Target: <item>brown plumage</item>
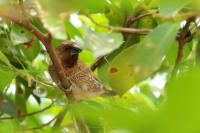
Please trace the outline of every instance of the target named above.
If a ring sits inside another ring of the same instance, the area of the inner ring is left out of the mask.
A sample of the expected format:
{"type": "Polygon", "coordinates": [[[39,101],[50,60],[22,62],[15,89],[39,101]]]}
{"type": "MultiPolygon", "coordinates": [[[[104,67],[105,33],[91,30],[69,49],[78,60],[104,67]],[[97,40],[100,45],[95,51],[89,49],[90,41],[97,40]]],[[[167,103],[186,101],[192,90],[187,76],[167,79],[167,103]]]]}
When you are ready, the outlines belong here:
{"type": "MultiPolygon", "coordinates": [[[[105,88],[95,76],[92,72],[89,67],[86,67],[84,63],[78,59],[78,56],[81,51],[81,49],[77,46],[75,42],[70,41],[66,41],[56,48],[56,52],[58,56],[61,60],[63,66],[67,77],[71,84],[70,90],[71,88],[72,90],[72,97],[77,100],[86,100],[95,97],[104,93],[106,89],[105,88]]],[[[55,71],[55,69],[53,65],[50,65],[49,67],[49,71],[52,78],[56,84],[60,87],[61,87],[58,77],[55,71]]]]}

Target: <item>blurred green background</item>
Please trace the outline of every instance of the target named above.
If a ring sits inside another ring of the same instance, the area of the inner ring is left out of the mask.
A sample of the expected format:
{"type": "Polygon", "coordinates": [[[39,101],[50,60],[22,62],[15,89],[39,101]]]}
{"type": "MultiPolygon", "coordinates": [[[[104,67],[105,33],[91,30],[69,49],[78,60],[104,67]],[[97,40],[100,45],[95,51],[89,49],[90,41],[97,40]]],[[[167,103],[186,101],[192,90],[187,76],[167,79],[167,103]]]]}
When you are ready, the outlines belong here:
{"type": "MultiPolygon", "coordinates": [[[[44,47],[38,39],[29,31],[23,27],[16,24],[3,17],[0,18],[0,133],[6,133],[25,132],[29,133],[42,132],[69,133],[200,133],[200,69],[199,65],[200,57],[200,15],[199,10],[200,4],[200,0],[84,0],[24,0],[25,9],[29,17],[29,21],[37,28],[44,33],[48,31],[52,34],[53,38],[52,42],[54,47],[58,46],[64,40],[73,40],[77,42],[83,50],[80,54],[80,58],[88,67],[94,62],[96,58],[103,55],[107,55],[106,59],[100,64],[94,73],[107,88],[116,92],[116,96],[99,97],[86,101],[81,101],[74,103],[70,103],[67,98],[55,84],[51,79],[48,72],[48,67],[50,60],[44,47]],[[174,68],[177,62],[176,60],[180,43],[178,39],[189,18],[193,17],[193,20],[188,27],[188,31],[183,50],[183,56],[177,70],[174,68]],[[113,29],[122,28],[147,29],[152,30],[147,34],[117,32],[113,29]]],[[[13,17],[22,17],[19,10],[12,7],[18,7],[19,0],[0,0],[0,17],[3,13],[13,17]]]]}

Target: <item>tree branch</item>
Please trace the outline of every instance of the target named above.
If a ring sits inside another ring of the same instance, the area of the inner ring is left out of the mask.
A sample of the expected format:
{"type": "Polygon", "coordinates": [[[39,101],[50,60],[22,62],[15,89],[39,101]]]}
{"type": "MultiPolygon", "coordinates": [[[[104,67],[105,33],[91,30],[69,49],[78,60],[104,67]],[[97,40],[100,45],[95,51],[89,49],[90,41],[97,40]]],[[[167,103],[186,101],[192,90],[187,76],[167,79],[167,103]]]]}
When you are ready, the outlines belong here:
{"type": "Polygon", "coordinates": [[[128,28],[118,27],[107,25],[101,24],[97,22],[89,15],[86,16],[94,23],[94,24],[98,26],[103,27],[112,31],[116,32],[120,32],[134,34],[140,34],[145,35],[147,34],[152,30],[148,29],[140,29],[128,28]]]}
{"type": "Polygon", "coordinates": [[[94,63],[90,66],[90,69],[93,71],[95,71],[98,66],[105,60],[106,56],[105,54],[104,56],[102,56],[98,57],[94,63]]]}
{"type": "Polygon", "coordinates": [[[20,0],[20,4],[19,8],[15,6],[0,6],[0,15],[1,17],[9,20],[24,27],[34,34],[42,43],[45,47],[55,68],[58,75],[58,77],[61,82],[62,87],[61,89],[65,90],[66,94],[69,96],[71,91],[68,91],[70,87],[70,83],[67,78],[64,72],[64,69],[62,65],[61,66],[61,62],[56,53],[54,49],[51,44],[52,37],[50,33],[46,34],[43,33],[36,28],[27,18],[28,14],[27,16],[24,6],[22,2],[24,1],[20,0]],[[20,10],[23,12],[20,14],[19,10],[20,10]],[[22,18],[21,16],[20,18],[21,14],[23,15],[22,18]]]}
{"type": "Polygon", "coordinates": [[[38,111],[25,114],[20,115],[16,117],[11,116],[7,117],[1,117],[0,120],[5,120],[12,119],[21,118],[34,115],[42,112],[51,108],[54,103],[53,101],[51,104],[44,108],[38,111]]]}

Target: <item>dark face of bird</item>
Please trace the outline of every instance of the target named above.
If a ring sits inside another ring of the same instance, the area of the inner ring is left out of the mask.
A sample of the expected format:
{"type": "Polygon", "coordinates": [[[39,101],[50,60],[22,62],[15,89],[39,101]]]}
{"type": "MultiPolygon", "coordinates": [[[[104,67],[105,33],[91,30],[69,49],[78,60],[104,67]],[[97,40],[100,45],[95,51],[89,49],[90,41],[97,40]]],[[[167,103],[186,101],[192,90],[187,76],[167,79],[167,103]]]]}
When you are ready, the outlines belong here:
{"type": "Polygon", "coordinates": [[[74,42],[72,41],[66,41],[64,42],[59,46],[56,48],[56,51],[58,55],[61,60],[62,64],[67,67],[72,67],[77,63],[79,54],[81,51],[80,47],[74,42]]]}

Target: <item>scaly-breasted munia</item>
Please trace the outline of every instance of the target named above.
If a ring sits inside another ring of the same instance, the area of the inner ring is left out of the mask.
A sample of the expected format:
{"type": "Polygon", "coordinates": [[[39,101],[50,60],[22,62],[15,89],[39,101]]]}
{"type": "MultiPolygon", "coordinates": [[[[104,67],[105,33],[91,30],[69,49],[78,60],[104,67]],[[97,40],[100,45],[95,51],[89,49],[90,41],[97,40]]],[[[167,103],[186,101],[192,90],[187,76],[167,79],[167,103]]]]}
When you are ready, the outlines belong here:
{"type": "MultiPolygon", "coordinates": [[[[98,96],[102,94],[106,91],[106,89],[100,82],[97,78],[92,72],[89,67],[86,67],[84,63],[78,59],[79,54],[81,51],[80,47],[74,42],[72,41],[66,41],[56,48],[56,52],[61,61],[62,64],[64,68],[65,73],[69,81],[70,81],[71,85],[70,89],[72,90],[72,97],[76,100],[85,100],[90,99],[94,97],[98,96]]],[[[49,67],[49,71],[52,78],[56,84],[60,87],[61,87],[60,82],[58,78],[57,74],[53,65],[50,65],[49,67]]]]}

